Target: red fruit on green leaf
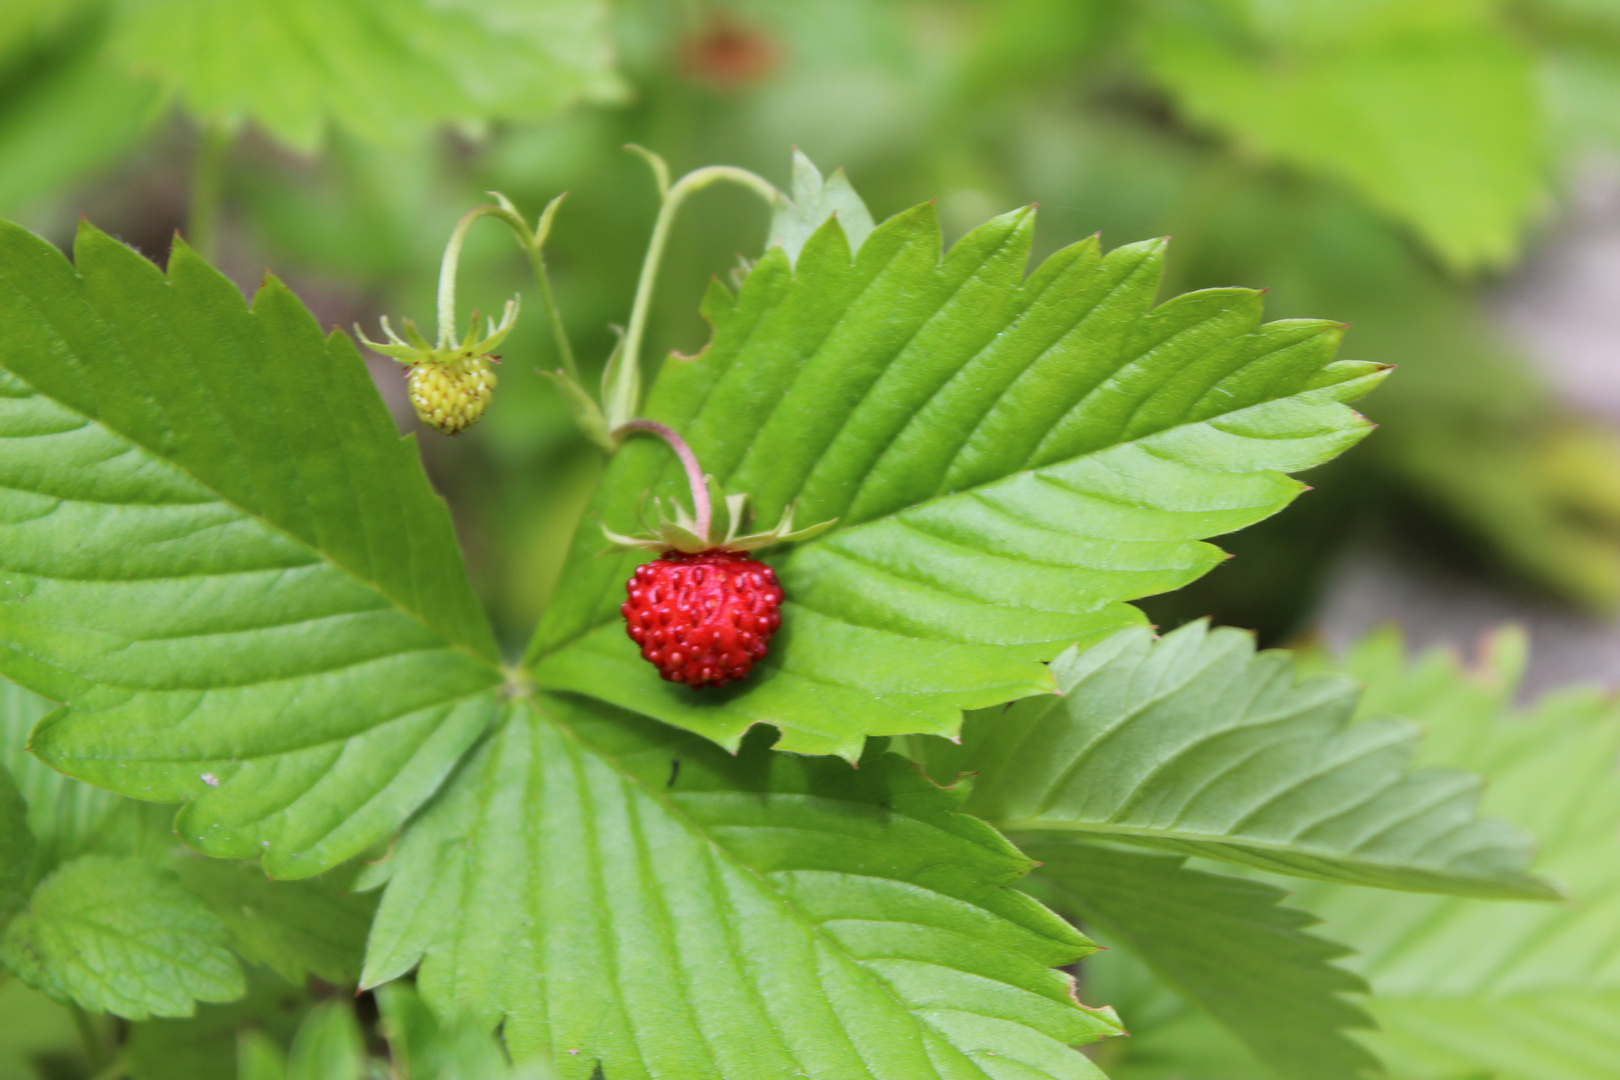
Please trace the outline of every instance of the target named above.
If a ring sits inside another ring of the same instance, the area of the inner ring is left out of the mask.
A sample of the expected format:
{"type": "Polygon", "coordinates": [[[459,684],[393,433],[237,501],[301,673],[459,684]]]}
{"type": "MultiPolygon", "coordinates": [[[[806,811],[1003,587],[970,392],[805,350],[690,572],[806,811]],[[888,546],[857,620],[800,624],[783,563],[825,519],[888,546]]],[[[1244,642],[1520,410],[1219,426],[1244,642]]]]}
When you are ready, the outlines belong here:
{"type": "Polygon", "coordinates": [[[669,551],[661,559],[639,566],[627,585],[628,600],[621,606],[629,635],[641,648],[641,655],[656,666],[665,680],[694,686],[721,686],[747,677],[756,661],[767,654],[770,639],[781,623],[779,608],[784,595],[771,568],[741,552],[713,549],[697,553],[669,551]]]}

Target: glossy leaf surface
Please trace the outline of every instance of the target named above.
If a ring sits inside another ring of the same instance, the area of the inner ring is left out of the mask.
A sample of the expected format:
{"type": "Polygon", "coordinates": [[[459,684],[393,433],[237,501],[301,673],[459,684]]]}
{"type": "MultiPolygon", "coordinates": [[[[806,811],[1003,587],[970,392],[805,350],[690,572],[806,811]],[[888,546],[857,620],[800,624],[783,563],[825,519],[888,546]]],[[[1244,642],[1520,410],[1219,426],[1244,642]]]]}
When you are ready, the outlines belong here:
{"type": "Polygon", "coordinates": [[[933,787],[903,760],[873,751],[856,771],[842,761],[774,754],[751,742],[737,758],[688,735],[594,705],[545,700],[516,706],[500,733],[475,755],[375,873],[389,880],[370,945],[364,984],[384,983],[421,964],[416,985],[441,1010],[472,1009],[491,1027],[499,1019],[513,1056],[552,1055],[563,1077],[588,1077],[598,1065],[614,1080],[681,1075],[752,1080],[799,1076],[1096,1078],[1098,1072],[1072,1046],[1119,1031],[1111,1012],[1080,1007],[1067,977],[1053,969],[1091,950],[1087,940],[1012,886],[1032,865],[983,823],[956,811],[957,797],[933,787]]]}
{"type": "Polygon", "coordinates": [[[1189,624],[1155,642],[1147,629],[1128,630],[1084,652],[1069,652],[1052,664],[1063,696],[1029,700],[972,718],[958,747],[930,739],[928,762],[933,776],[977,773],[967,808],[1015,835],[1065,834],[1106,838],[1296,875],[1388,888],[1505,897],[1557,897],[1551,885],[1524,873],[1531,854],[1529,836],[1505,822],[1476,816],[1481,780],[1471,773],[1408,769],[1420,732],[1407,721],[1374,718],[1347,725],[1358,701],[1352,680],[1329,676],[1300,681],[1287,653],[1256,653],[1249,634],[1189,624]]]}
{"type": "Polygon", "coordinates": [[[631,534],[647,494],[685,498],[678,464],[663,446],[634,439],[615,456],[529,655],[543,685],[595,695],[734,747],[753,723],[781,728],[780,749],[856,756],[867,734],[955,733],[962,711],[1052,689],[1042,661],[1143,618],[1123,601],[1179,587],[1216,565],[1222,553],[1200,539],[1240,528],[1282,509],[1302,488],[1283,473],[1317,465],[1362,437],[1369,425],[1341,403],[1367,392],[1383,373],[1376,365],[1331,361],[1342,326],[1310,320],[1261,324],[1260,293],[1239,288],[1187,294],[1155,307],[1164,249],[1158,241],[1102,252],[1095,238],[1059,251],[1025,279],[1034,213],[1020,209],[981,226],[944,253],[931,205],[885,221],[852,257],[836,219],[820,228],[792,266],[779,247],[766,251],[735,296],[716,284],[705,306],[715,337],[700,356],[666,363],[645,412],[679,431],[728,493],[749,492],[758,521],[774,521],[791,502],[801,524],[837,519],[835,530],[789,550],[769,553],[787,593],[782,629],[746,684],[706,695],[661,682],[625,635],[617,609],[636,557],[607,556],[597,523],[631,534]]]}
{"type": "Polygon", "coordinates": [[[32,748],[56,769],[136,798],[185,803],[177,827],[188,842],[212,855],[261,856],[277,877],[312,875],[360,850],[395,826],[430,793],[489,720],[499,676],[491,633],[468,587],[444,505],[430,490],[411,442],[399,440],[356,352],[341,334],[325,340],[303,306],[271,279],[249,309],[233,286],[177,242],[168,274],[88,226],[81,229],[73,263],[16,226],[0,231],[0,515],[0,671],[46,697],[68,703],[35,731],[32,748]]]}

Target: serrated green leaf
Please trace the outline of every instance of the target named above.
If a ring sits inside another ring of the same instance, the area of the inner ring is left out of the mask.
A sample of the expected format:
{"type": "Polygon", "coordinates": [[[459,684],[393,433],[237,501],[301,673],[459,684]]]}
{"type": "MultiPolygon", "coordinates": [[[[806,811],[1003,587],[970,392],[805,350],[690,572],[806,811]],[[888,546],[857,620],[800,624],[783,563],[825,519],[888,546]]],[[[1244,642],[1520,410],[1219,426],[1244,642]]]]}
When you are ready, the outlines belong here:
{"type": "Polygon", "coordinates": [[[837,220],[826,222],[793,264],[774,247],[754,266],[737,297],[715,285],[704,308],[715,335],[700,357],[666,362],[645,412],[680,432],[728,493],[750,493],[758,520],[773,521],[794,501],[799,522],[839,521],[825,536],[771,556],[786,593],[782,629],[745,685],[710,694],[662,682],[625,635],[618,610],[635,556],[604,557],[598,522],[629,534],[646,494],[678,496],[682,472],[665,447],[635,439],[615,456],[529,654],[536,678],[546,686],[591,694],[732,746],[757,722],[781,728],[780,749],[856,756],[866,734],[955,733],[961,712],[1052,689],[1043,662],[1073,642],[1094,640],[1143,618],[1123,601],[1180,587],[1216,565],[1222,553],[1199,539],[1240,528],[1282,509],[1303,487],[1283,474],[1318,464],[1362,437],[1369,425],[1341,402],[1364,394],[1384,373],[1374,365],[1331,361],[1342,326],[1305,320],[1261,325],[1260,294],[1242,289],[1195,292],[1154,307],[1164,248],[1158,241],[1102,253],[1095,238],[1062,250],[1024,279],[1034,218],[1027,208],[987,222],[944,254],[932,206],[924,205],[884,222],[852,258],[837,220]]]}
{"type": "Polygon", "coordinates": [[[840,168],[826,179],[807,156],[795,148],[793,155],[791,196],[774,209],[766,247],[780,246],[791,261],[796,261],[806,242],[829,218],[836,215],[851,248],[858,249],[875,227],[871,214],[840,168]]]}
{"type": "Polygon", "coordinates": [[[172,863],[185,888],[208,906],[227,928],[231,948],[249,962],[269,967],[295,986],[302,986],[308,973],[336,985],[352,984],[358,976],[375,903],[372,897],[342,892],[327,878],[272,883],[256,865],[198,858],[180,858],[172,863]]]}
{"type": "Polygon", "coordinates": [[[512,715],[406,834],[384,871],[389,881],[370,941],[364,985],[383,983],[421,964],[416,985],[440,1010],[473,1009],[490,1028],[499,1020],[514,1057],[551,1057],[564,1077],[587,1078],[598,1065],[614,1080],[683,1075],[741,1080],[853,1074],[881,1077],[1099,1077],[1085,1058],[1068,1047],[1118,1032],[1112,1013],[1079,1006],[1066,976],[1051,969],[1089,951],[1087,940],[1012,886],[1032,864],[902,760],[873,750],[856,770],[841,761],[776,754],[752,740],[734,757],[700,739],[588,702],[544,699],[514,705],[512,715]]]}
{"type": "Polygon", "coordinates": [[[399,439],[352,344],[341,333],[324,340],[312,318],[280,283],[269,279],[249,309],[233,285],[177,242],[167,277],[132,251],[89,227],[81,229],[73,263],[19,228],[0,226],[0,475],[0,671],[40,694],[69,704],[39,724],[32,749],[56,769],[138,799],[185,803],[176,826],[187,842],[212,855],[261,856],[270,872],[283,878],[316,874],[385,835],[430,794],[492,716],[499,674],[491,631],[469,588],[446,511],[429,487],[411,441],[399,439]]]}
{"type": "Polygon", "coordinates": [[[1563,904],[1486,904],[1442,898],[1369,895],[1359,890],[1313,885],[1302,890],[1301,900],[1329,920],[1335,936],[1354,943],[1361,956],[1349,962],[1375,987],[1370,1008],[1381,1030],[1365,1037],[1397,1079],[1486,1074],[1497,1080],[1609,1080],[1620,1057],[1620,708],[1609,694],[1586,688],[1552,695],[1526,716],[1511,710],[1520,646],[1512,638],[1494,643],[1483,671],[1463,671],[1454,656],[1438,651],[1409,666],[1402,664],[1399,638],[1387,634],[1367,641],[1342,664],[1388,703],[1398,703],[1432,732],[1424,754],[1476,770],[1488,777],[1484,807],[1531,829],[1542,847],[1536,868],[1564,884],[1573,900],[1563,904]]]}
{"type": "Polygon", "coordinates": [[[318,148],[330,124],[378,143],[399,144],[437,123],[535,119],[583,96],[609,100],[623,91],[612,71],[604,4],[572,0],[357,0],[335,5],[316,0],[236,0],[224,4],[177,0],[147,0],[127,6],[114,32],[116,53],[136,74],[153,76],[204,122],[233,125],[249,119],[292,147],[307,152],[318,148]]]}
{"type": "Polygon", "coordinates": [[[367,1073],[364,1037],[356,1020],[352,1006],[338,999],[317,1004],[301,1024],[288,1053],[286,1080],[366,1080],[367,1073]]]}
{"type": "Polygon", "coordinates": [[[1524,872],[1530,858],[1530,838],[1512,824],[1475,815],[1481,781],[1471,773],[1407,769],[1420,733],[1412,724],[1387,717],[1346,725],[1357,703],[1354,682],[1330,675],[1299,681],[1287,653],[1255,651],[1251,635],[1196,622],[1154,641],[1147,629],[1127,630],[1086,651],[1067,653],[1052,663],[1062,696],[1030,700],[971,718],[957,747],[930,740],[926,752],[931,774],[977,773],[966,808],[1019,837],[1051,832],[1116,840],[1301,876],[1389,888],[1499,897],[1558,897],[1552,886],[1524,872]]]}
{"type": "Polygon", "coordinates": [[[1194,121],[1218,129],[1251,153],[1347,182],[1373,205],[1413,227],[1444,260],[1461,269],[1502,266],[1517,252],[1521,228],[1543,194],[1541,131],[1533,60],[1516,28],[1505,25],[1490,5],[1430,0],[1337,4],[1276,5],[1191,0],[1158,5],[1141,38],[1146,65],[1194,121]]]}
{"type": "Polygon", "coordinates": [[[1042,864],[1032,881],[1034,894],[1098,932],[1106,944],[1128,948],[1177,991],[1218,1018],[1284,1080],[1355,1080],[1378,1065],[1376,1059],[1344,1033],[1346,1029],[1372,1027],[1371,1018],[1341,995],[1368,990],[1364,981],[1330,962],[1352,951],[1304,931],[1320,919],[1279,903],[1287,894],[1271,885],[1189,869],[1181,858],[1119,849],[1058,838],[1026,846],[1025,852],[1042,864]]]}
{"type": "Polygon", "coordinates": [[[185,889],[208,906],[227,925],[231,948],[251,963],[267,965],[297,986],[309,971],[332,983],[351,983],[356,979],[374,904],[368,897],[342,894],[331,876],[307,882],[269,882],[257,866],[185,857],[173,858],[174,838],[160,807],[150,807],[83,783],[48,768],[22,749],[29,728],[50,709],[48,702],[0,678],[0,765],[21,775],[29,825],[40,843],[29,878],[30,884],[63,862],[87,852],[119,856],[139,856],[177,871],[185,889]]]}
{"type": "Polygon", "coordinates": [[[226,930],[219,920],[163,870],[142,859],[87,855],[63,865],[35,889],[26,910],[14,918],[0,939],[0,959],[18,978],[59,1000],[139,1021],[151,1016],[190,1016],[197,1001],[222,1002],[238,997],[245,991],[242,972],[225,947],[226,930]]]}
{"type": "Polygon", "coordinates": [[[137,845],[129,842],[134,823],[128,820],[130,803],[111,792],[77,781],[44,765],[25,749],[28,737],[35,724],[53,709],[52,703],[0,677],[0,765],[12,775],[26,805],[29,829],[37,842],[32,877],[37,878],[64,861],[95,849],[111,854],[133,854],[137,845]]]}

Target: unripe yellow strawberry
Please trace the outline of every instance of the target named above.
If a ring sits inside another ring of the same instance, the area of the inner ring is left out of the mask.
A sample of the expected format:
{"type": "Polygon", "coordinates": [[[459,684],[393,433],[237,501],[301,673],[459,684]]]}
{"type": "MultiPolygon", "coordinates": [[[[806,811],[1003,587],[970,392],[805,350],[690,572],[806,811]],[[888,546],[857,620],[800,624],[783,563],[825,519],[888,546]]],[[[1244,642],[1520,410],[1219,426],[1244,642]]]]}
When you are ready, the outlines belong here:
{"type": "Polygon", "coordinates": [[[417,415],[427,424],[446,435],[456,435],[475,424],[482,416],[491,398],[497,381],[488,356],[472,355],[448,362],[426,361],[413,365],[408,376],[409,394],[417,415]]]}

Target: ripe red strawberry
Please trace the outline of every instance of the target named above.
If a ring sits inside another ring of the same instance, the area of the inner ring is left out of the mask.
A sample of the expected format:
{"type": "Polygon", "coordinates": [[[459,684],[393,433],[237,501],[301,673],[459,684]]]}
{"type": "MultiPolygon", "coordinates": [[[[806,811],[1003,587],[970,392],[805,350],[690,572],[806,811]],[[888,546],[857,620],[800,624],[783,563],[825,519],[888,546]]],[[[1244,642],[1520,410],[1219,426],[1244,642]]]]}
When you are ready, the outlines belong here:
{"type": "Polygon", "coordinates": [[[640,645],[642,656],[657,666],[663,679],[695,687],[717,686],[746,678],[755,662],[766,655],[769,640],[780,625],[779,608],[784,595],[771,568],[741,552],[714,548],[695,553],[668,551],[659,560],[641,565],[627,584],[628,600],[621,606],[630,638],[640,645]]]}
{"type": "Polygon", "coordinates": [[[672,448],[684,468],[694,510],[691,515],[673,498],[668,516],[661,513],[655,536],[624,536],[603,525],[604,535],[616,548],[658,552],[662,558],[639,566],[627,585],[628,600],[621,606],[628,634],[665,680],[694,687],[719,686],[747,677],[756,661],[766,655],[770,639],[781,624],[780,607],[784,595],[771,568],[745,554],[776,543],[806,540],[832,527],[832,520],[795,531],[792,505],[786,506],[776,528],[739,536],[747,494],[728,494],[723,501],[728,526],[722,530],[714,519],[709,483],[690,447],[671,428],[653,421],[635,418],[613,430],[615,440],[641,430],[659,436],[672,448]]]}

